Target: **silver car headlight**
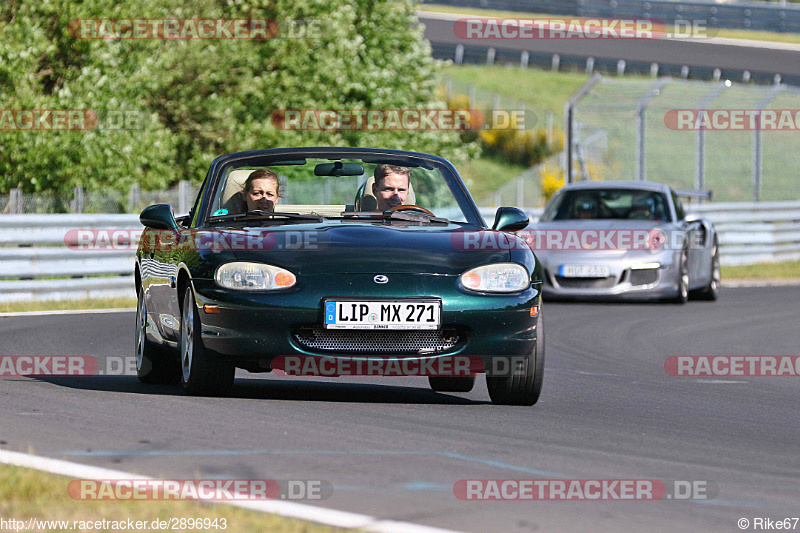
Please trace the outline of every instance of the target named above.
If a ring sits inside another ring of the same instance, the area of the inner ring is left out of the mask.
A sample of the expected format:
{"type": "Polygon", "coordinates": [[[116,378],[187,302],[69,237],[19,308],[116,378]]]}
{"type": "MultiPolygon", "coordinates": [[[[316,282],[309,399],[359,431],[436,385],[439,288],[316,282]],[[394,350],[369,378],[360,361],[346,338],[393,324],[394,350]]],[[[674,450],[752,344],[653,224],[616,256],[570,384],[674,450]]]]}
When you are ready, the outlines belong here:
{"type": "Polygon", "coordinates": [[[516,263],[496,263],[473,268],[463,273],[460,277],[461,285],[468,290],[478,292],[513,293],[529,288],[531,282],[530,276],[525,267],[516,263]]]}
{"type": "Polygon", "coordinates": [[[296,285],[296,276],[288,270],[275,266],[266,264],[249,262],[232,262],[219,266],[215,275],[216,283],[223,287],[236,290],[253,291],[265,291],[285,289],[296,285]]]}

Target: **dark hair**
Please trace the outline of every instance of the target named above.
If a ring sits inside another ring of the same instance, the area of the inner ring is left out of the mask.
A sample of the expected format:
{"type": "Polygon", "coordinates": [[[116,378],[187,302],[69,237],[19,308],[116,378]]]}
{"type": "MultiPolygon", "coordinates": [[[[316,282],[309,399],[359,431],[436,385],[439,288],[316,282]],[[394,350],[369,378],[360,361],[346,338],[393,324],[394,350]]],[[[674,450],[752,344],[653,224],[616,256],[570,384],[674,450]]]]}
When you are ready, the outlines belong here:
{"type": "Polygon", "coordinates": [[[280,195],[280,182],[277,174],[273,171],[269,169],[260,169],[251,173],[246,180],[244,188],[245,192],[251,192],[253,189],[253,181],[260,179],[271,179],[275,180],[276,186],[276,191],[279,197],[280,195]]]}
{"type": "Polygon", "coordinates": [[[392,173],[406,176],[410,183],[410,177],[412,172],[411,168],[402,166],[387,164],[380,164],[375,167],[374,174],[376,185],[388,175],[392,173]]]}

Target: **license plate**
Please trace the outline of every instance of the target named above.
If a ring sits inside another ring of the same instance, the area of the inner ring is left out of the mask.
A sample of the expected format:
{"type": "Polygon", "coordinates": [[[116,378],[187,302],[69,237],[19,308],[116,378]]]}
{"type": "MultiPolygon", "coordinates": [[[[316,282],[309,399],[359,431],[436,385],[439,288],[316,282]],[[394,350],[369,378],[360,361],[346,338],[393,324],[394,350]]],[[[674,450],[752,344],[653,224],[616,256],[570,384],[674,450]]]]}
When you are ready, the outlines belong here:
{"type": "Polygon", "coordinates": [[[324,300],[324,327],[328,329],[359,329],[372,330],[376,329],[395,330],[436,330],[440,328],[441,318],[441,304],[440,300],[405,299],[401,300],[324,300]]]}
{"type": "Polygon", "coordinates": [[[587,265],[565,264],[560,266],[559,271],[559,276],[566,277],[604,278],[610,276],[610,270],[608,266],[600,265],[587,265]]]}

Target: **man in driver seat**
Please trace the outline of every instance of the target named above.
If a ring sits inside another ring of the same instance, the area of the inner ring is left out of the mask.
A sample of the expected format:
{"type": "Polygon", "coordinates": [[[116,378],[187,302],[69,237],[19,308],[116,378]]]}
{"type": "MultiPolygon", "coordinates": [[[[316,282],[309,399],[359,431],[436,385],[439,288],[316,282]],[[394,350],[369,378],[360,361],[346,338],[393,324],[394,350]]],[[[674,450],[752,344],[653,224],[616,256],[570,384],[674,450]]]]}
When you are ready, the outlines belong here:
{"type": "Polygon", "coordinates": [[[382,211],[405,204],[409,193],[410,176],[413,169],[406,167],[387,164],[381,164],[375,167],[374,173],[375,181],[372,186],[372,190],[377,202],[377,210],[382,211]]]}

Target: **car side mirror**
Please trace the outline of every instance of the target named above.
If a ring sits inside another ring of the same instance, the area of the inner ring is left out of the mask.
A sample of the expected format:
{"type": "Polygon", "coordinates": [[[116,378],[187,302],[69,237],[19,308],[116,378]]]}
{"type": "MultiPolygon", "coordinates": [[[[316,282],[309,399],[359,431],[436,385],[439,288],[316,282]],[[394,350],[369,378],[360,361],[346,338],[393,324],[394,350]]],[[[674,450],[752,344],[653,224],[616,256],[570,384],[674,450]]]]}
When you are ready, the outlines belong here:
{"type": "Polygon", "coordinates": [[[525,212],[520,209],[513,207],[500,207],[497,211],[492,229],[500,231],[512,232],[521,230],[528,226],[529,222],[529,218],[525,212]]]}
{"type": "Polygon", "coordinates": [[[145,208],[140,215],[139,220],[146,227],[159,230],[167,230],[178,231],[178,225],[173,213],[172,205],[166,204],[157,204],[145,208]]]}

